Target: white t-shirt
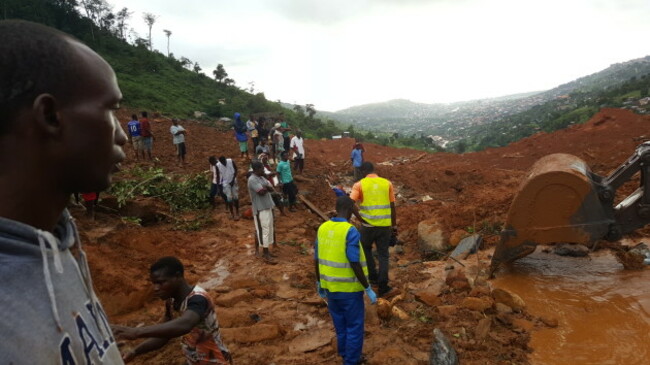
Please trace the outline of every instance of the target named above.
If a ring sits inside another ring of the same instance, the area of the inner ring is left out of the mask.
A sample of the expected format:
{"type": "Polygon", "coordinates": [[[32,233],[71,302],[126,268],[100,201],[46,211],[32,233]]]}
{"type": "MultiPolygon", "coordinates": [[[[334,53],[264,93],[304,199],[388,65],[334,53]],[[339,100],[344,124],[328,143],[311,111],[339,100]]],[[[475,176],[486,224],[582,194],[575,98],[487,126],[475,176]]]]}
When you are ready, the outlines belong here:
{"type": "MultiPolygon", "coordinates": [[[[295,136],[291,139],[290,143],[290,147],[293,151],[294,147],[296,147],[298,151],[299,154],[301,154],[303,159],[305,158],[304,142],[304,138],[299,138],[295,136]]],[[[294,157],[296,157],[295,152],[294,153],[294,157]]]]}
{"type": "Polygon", "coordinates": [[[183,134],[175,134],[180,131],[185,131],[185,129],[181,126],[180,125],[176,126],[172,125],[170,128],[170,132],[173,136],[173,144],[177,144],[185,142],[185,135],[183,134]]]}
{"type": "Polygon", "coordinates": [[[219,172],[221,179],[220,183],[221,185],[228,184],[233,180],[235,173],[234,166],[232,160],[233,159],[226,159],[226,166],[225,166],[219,161],[216,165],[219,170],[219,172]]]}

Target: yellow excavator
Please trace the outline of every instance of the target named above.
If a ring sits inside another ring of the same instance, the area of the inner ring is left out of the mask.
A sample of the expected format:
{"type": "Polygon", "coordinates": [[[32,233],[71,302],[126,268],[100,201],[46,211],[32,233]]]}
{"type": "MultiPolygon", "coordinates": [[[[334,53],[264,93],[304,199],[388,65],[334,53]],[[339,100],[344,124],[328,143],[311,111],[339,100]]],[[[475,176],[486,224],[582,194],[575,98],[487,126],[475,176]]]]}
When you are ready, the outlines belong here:
{"type": "Polygon", "coordinates": [[[603,239],[609,241],[617,241],[624,235],[650,223],[650,151],[650,142],[645,142],[637,147],[634,154],[624,163],[608,176],[600,176],[590,171],[585,162],[575,156],[567,154],[554,154],[543,157],[535,163],[524,180],[509,209],[505,226],[492,258],[490,273],[493,274],[501,264],[513,261],[534,252],[537,245],[561,242],[576,243],[588,245],[603,239]],[[631,178],[640,171],[640,187],[616,205],[614,205],[617,189],[631,178]]]}

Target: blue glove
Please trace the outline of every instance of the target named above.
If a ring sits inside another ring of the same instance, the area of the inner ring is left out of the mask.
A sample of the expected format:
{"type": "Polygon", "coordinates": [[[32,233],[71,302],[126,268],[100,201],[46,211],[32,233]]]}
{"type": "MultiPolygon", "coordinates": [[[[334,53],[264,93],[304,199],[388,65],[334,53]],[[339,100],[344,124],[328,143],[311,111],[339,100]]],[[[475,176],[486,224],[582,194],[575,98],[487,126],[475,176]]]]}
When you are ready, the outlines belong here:
{"type": "Polygon", "coordinates": [[[371,304],[376,304],[377,300],[377,296],[375,292],[372,290],[371,286],[368,286],[365,290],[365,291],[369,298],[371,302],[371,304]]]}
{"type": "Polygon", "coordinates": [[[327,290],[322,288],[321,289],[320,281],[318,281],[316,282],[317,286],[317,291],[320,297],[323,298],[327,298],[327,290]]]}

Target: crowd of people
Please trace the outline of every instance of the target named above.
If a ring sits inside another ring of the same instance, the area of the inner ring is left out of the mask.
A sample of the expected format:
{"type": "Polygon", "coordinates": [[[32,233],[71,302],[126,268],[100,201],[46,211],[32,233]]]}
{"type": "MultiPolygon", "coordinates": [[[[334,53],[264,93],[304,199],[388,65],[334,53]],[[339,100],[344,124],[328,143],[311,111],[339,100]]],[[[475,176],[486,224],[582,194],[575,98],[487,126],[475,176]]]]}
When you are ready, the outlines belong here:
{"type": "MultiPolygon", "coordinates": [[[[161,323],[137,328],[111,325],[94,291],[90,272],[75,223],[65,206],[74,192],[100,192],[108,188],[119,163],[126,158],[122,148],[130,141],[133,145],[136,159],[150,158],[154,138],[146,112],[132,116],[125,133],[114,114],[122,97],[114,71],[104,59],[81,42],[52,28],[24,21],[1,20],[0,33],[6,36],[6,42],[0,42],[0,77],[8,82],[0,84],[0,144],[3,171],[0,175],[0,292],[0,364],[121,364],[163,346],[172,338],[182,337],[182,348],[188,364],[233,364],[237,354],[231,354],[222,339],[213,301],[205,290],[186,281],[183,264],[176,257],[162,257],[150,266],[150,279],[156,295],[165,301],[165,316],[161,323]],[[116,340],[132,340],[138,338],[148,338],[135,348],[119,351],[116,340]],[[49,60],[38,67],[33,66],[35,60],[49,60]],[[35,329],[39,340],[33,341],[35,329]]],[[[357,180],[349,196],[344,193],[336,198],[336,216],[321,225],[316,236],[314,251],[317,294],[327,300],[337,337],[338,353],[345,365],[356,365],[361,361],[364,331],[364,292],[374,304],[378,297],[390,295],[388,249],[396,234],[395,198],[391,182],[375,174],[372,163],[363,160],[363,146],[356,144],[351,156],[357,180]],[[353,215],[360,221],[359,230],[349,222],[353,215]],[[378,253],[378,269],[373,256],[373,245],[378,253]]],[[[248,157],[248,138],[253,141],[254,158],[250,162],[247,185],[251,199],[257,251],[261,245],[265,262],[274,263],[270,247],[275,246],[274,209],[277,205],[284,214],[279,188],[286,194],[289,212],[295,209],[297,189],[289,161],[291,154],[296,172],[303,173],[305,150],[300,130],[290,139],[291,130],[281,114],[267,132],[267,122],[252,116],[245,124],[236,113],[234,127],[242,158],[248,157]]],[[[213,174],[210,194],[213,204],[217,195],[222,195],[232,219],[240,219],[237,176],[242,175],[233,159],[221,156],[208,159],[213,174]]],[[[186,131],[174,118],[170,129],[180,165],[184,164],[186,131]]]]}

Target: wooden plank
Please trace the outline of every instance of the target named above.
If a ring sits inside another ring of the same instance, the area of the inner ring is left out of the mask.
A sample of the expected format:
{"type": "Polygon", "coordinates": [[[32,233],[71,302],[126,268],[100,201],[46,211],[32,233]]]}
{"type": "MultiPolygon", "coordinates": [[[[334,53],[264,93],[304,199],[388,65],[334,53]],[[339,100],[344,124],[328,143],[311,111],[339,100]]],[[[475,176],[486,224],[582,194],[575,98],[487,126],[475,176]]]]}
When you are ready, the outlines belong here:
{"type": "Polygon", "coordinates": [[[319,209],[311,202],[302,195],[298,195],[298,199],[302,201],[311,211],[317,215],[324,221],[328,221],[329,219],[330,218],[319,209]]]}

